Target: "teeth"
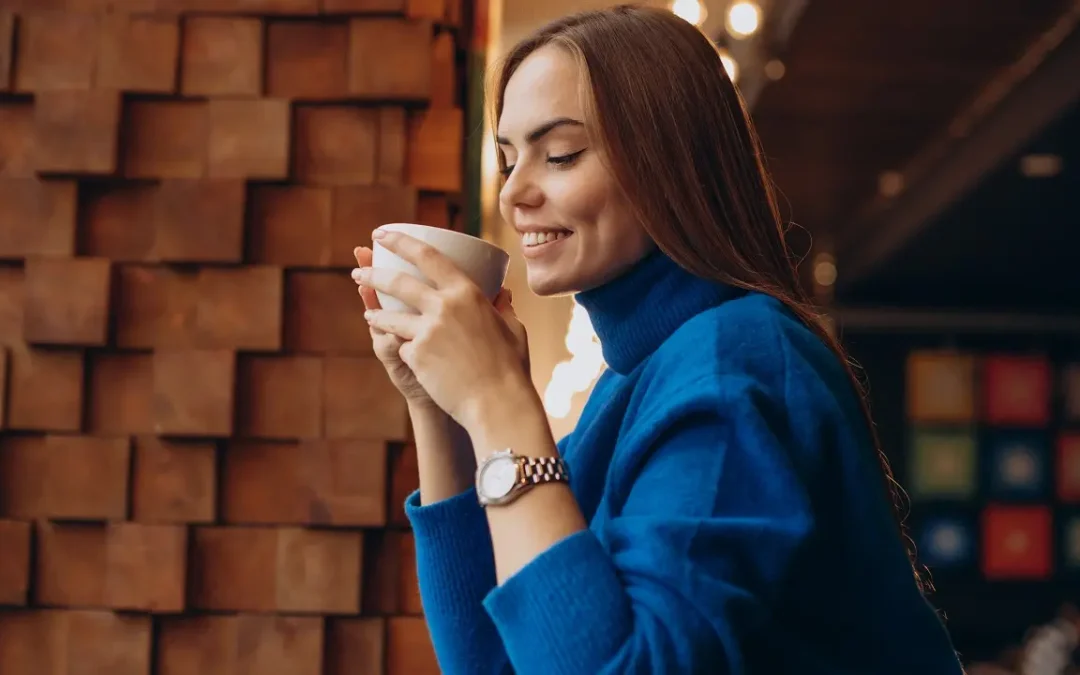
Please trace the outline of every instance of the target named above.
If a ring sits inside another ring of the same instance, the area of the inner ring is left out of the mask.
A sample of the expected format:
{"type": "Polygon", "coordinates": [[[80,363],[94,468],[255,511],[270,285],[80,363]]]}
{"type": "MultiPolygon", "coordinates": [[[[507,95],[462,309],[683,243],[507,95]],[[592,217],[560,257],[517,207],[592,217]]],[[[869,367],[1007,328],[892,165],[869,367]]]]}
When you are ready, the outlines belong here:
{"type": "Polygon", "coordinates": [[[535,246],[554,241],[567,237],[571,233],[564,231],[551,231],[549,232],[528,232],[522,234],[522,244],[527,247],[535,246]]]}

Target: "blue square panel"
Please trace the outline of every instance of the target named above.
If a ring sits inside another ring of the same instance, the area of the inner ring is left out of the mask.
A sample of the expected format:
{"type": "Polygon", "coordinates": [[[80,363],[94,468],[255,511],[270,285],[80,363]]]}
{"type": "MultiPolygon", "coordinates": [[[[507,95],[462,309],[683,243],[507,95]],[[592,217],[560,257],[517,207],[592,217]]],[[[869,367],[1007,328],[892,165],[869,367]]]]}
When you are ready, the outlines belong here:
{"type": "Polygon", "coordinates": [[[970,566],[974,564],[977,549],[976,536],[976,529],[971,519],[960,516],[945,515],[925,516],[917,530],[915,538],[920,562],[926,565],[932,572],[936,569],[946,569],[970,566]]]}
{"type": "Polygon", "coordinates": [[[988,434],[986,441],[987,460],[984,464],[985,469],[984,478],[987,482],[987,494],[991,499],[1012,501],[1039,500],[1049,495],[1052,480],[1051,457],[1047,435],[1036,431],[996,431],[988,434]]]}

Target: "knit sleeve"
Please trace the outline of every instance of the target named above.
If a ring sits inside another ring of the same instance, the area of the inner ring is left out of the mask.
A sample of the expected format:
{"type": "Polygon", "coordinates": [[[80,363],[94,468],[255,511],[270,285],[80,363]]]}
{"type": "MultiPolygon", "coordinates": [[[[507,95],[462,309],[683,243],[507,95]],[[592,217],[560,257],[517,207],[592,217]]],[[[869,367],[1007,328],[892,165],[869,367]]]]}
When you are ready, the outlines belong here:
{"type": "Polygon", "coordinates": [[[640,413],[638,439],[624,439],[616,450],[619,465],[635,468],[607,491],[618,512],[609,520],[560,541],[489,593],[484,602],[518,675],[576,675],[710,672],[720,675],[745,672],[744,638],[765,622],[775,591],[782,586],[797,553],[814,526],[807,490],[791,460],[781,412],[750,391],[727,395],[712,391],[669,398],[640,413]]]}
{"type": "MultiPolygon", "coordinates": [[[[409,495],[405,504],[405,511],[414,533],[418,582],[423,610],[441,672],[447,675],[505,675],[513,673],[501,640],[482,604],[483,599],[496,584],[494,555],[486,516],[477,499],[475,489],[471,488],[462,494],[429,505],[421,505],[418,490],[409,495]]],[[[560,451],[565,452],[569,436],[559,442],[560,451]]]]}

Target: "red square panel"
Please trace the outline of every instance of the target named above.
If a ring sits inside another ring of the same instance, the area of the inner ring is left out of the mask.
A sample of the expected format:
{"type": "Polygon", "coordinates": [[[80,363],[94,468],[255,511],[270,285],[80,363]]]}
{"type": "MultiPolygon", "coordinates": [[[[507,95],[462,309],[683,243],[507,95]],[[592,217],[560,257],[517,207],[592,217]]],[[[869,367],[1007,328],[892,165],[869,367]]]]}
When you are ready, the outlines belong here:
{"type": "Polygon", "coordinates": [[[1073,503],[1080,503],[1080,432],[1066,432],[1059,437],[1057,447],[1056,480],[1058,496],[1060,500],[1073,503]]]}
{"type": "Polygon", "coordinates": [[[991,424],[1038,427],[1048,424],[1050,417],[1051,371],[1049,360],[1041,356],[1019,356],[1002,355],[988,357],[984,362],[984,406],[985,420],[991,424]]]}
{"type": "Polygon", "coordinates": [[[1052,516],[1049,508],[1042,506],[988,506],[983,513],[983,553],[982,566],[985,577],[990,580],[1013,579],[1044,579],[1050,575],[1052,566],[1052,516]]]}

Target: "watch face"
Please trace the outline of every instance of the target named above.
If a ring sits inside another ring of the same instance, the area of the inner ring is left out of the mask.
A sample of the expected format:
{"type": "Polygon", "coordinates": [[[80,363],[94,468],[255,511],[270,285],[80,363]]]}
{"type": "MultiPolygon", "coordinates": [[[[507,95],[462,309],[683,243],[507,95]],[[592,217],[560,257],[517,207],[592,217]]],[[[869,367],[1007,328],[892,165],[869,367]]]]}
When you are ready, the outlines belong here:
{"type": "Polygon", "coordinates": [[[498,499],[509,494],[517,479],[517,466],[515,460],[510,457],[501,457],[493,460],[486,465],[480,475],[479,480],[480,491],[487,499],[498,499]]]}

